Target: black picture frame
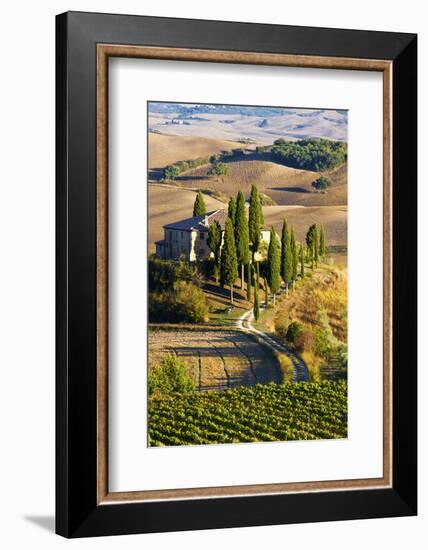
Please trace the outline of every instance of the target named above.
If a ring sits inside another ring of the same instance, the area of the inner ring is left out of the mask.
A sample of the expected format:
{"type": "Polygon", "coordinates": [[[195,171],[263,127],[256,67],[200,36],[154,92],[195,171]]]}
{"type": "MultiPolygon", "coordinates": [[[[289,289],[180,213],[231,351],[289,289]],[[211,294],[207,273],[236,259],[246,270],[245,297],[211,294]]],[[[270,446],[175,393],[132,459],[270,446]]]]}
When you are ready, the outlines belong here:
{"type": "Polygon", "coordinates": [[[417,297],[416,293],[417,273],[417,35],[409,34],[134,16],[69,12],[56,17],[56,310],[56,533],[66,537],[78,537],[341,520],[415,515],[417,511],[417,297]],[[393,300],[392,319],[393,371],[392,386],[393,408],[393,480],[391,488],[351,490],[183,500],[97,504],[97,474],[96,271],[96,175],[97,167],[96,72],[96,46],[100,43],[319,56],[391,61],[393,82],[392,139],[393,159],[392,230],[393,300]]]}

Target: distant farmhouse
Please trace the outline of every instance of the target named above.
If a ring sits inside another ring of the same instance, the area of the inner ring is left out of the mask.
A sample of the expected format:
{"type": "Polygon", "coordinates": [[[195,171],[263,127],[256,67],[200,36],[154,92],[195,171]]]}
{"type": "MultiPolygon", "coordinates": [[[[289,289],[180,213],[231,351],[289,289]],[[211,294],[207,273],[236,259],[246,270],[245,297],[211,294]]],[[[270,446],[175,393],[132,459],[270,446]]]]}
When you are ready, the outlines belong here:
{"type": "MultiPolygon", "coordinates": [[[[209,227],[215,220],[219,223],[222,230],[223,234],[228,213],[226,209],[220,209],[201,216],[193,217],[162,226],[164,230],[164,239],[156,242],[156,254],[159,258],[166,259],[184,259],[191,262],[197,260],[207,259],[213,255],[207,243],[209,227]]],[[[269,244],[270,236],[270,232],[266,230],[261,230],[261,243],[269,244]]],[[[256,254],[256,259],[258,262],[261,258],[261,254],[256,254]]]]}

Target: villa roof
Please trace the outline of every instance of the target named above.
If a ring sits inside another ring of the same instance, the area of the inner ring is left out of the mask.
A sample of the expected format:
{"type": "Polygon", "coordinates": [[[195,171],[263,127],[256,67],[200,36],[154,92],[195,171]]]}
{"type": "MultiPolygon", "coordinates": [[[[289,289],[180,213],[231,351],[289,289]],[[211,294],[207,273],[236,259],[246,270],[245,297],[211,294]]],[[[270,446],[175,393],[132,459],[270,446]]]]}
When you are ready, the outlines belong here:
{"type": "Polygon", "coordinates": [[[197,216],[171,223],[163,226],[166,229],[171,229],[184,231],[199,230],[197,231],[207,232],[210,226],[214,221],[218,221],[222,229],[224,229],[227,217],[227,209],[219,209],[206,214],[202,216],[197,216]]]}

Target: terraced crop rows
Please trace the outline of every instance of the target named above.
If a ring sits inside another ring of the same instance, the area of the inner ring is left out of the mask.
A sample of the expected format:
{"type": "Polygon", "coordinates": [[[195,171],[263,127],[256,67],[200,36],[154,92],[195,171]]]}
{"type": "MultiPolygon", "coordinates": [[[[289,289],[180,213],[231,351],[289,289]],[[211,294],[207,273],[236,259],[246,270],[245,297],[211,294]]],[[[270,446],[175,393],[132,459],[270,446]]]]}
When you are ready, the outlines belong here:
{"type": "Polygon", "coordinates": [[[270,351],[256,342],[248,335],[236,330],[178,330],[150,329],[149,334],[149,368],[156,368],[164,353],[174,353],[183,360],[198,389],[203,390],[221,390],[238,386],[251,386],[273,382],[281,382],[281,375],[277,364],[270,351]]]}
{"type": "Polygon", "coordinates": [[[253,388],[243,387],[229,389],[223,392],[216,392],[177,394],[163,397],[151,398],[149,402],[149,446],[171,446],[176,445],[301,440],[338,439],[347,437],[347,384],[344,380],[340,382],[324,381],[319,383],[283,384],[259,385],[253,388]]]}

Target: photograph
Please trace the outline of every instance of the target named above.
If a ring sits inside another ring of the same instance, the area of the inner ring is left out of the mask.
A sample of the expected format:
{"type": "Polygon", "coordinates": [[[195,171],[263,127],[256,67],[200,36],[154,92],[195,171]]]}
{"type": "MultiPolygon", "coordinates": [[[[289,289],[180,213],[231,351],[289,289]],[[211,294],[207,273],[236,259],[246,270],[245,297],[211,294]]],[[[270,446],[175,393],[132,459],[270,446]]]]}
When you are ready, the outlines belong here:
{"type": "Polygon", "coordinates": [[[148,328],[148,355],[147,370],[149,447],[346,439],[348,435],[348,365],[347,342],[348,314],[348,222],[348,110],[281,106],[162,102],[147,101],[147,180],[148,228],[148,328]]]}

